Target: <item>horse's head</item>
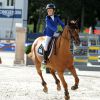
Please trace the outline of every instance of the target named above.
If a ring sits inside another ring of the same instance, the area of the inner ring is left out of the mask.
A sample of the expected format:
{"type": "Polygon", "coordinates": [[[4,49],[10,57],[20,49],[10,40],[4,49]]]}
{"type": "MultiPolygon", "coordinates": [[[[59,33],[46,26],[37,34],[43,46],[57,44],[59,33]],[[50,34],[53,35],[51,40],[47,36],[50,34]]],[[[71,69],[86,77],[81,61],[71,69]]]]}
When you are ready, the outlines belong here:
{"type": "Polygon", "coordinates": [[[75,45],[79,46],[80,45],[80,41],[79,34],[78,34],[80,30],[78,26],[78,25],[77,21],[72,20],[72,21],[69,22],[67,28],[68,26],[68,30],[70,34],[71,39],[74,41],[75,45]]]}

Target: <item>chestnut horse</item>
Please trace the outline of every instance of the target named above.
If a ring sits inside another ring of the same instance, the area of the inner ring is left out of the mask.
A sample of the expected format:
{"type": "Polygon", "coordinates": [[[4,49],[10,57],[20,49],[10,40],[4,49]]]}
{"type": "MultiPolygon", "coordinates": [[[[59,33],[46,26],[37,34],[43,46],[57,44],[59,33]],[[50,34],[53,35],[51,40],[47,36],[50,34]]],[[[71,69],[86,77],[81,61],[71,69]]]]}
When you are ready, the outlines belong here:
{"type": "MultiPolygon", "coordinates": [[[[65,98],[65,100],[69,100],[70,96],[69,97],[68,87],[63,75],[64,71],[67,69],[71,72],[75,79],[75,83],[72,87],[71,89],[74,90],[78,88],[79,80],[78,76],[77,75],[76,71],[73,64],[74,64],[73,57],[73,56],[70,50],[70,45],[71,39],[73,39],[75,44],[78,45],[80,44],[79,34],[78,36],[79,29],[76,27],[76,23],[71,23],[73,24],[70,24],[66,26],[65,27],[62,33],[57,39],[55,45],[56,43],[56,48],[55,48],[54,48],[52,53],[48,61],[47,60],[47,65],[46,67],[50,68],[50,72],[53,76],[57,85],[57,90],[60,90],[61,89],[60,85],[60,81],[59,80],[55,74],[55,70],[56,71],[61,81],[64,88],[65,98]],[[56,56],[55,54],[55,50],[56,49],[56,56]]],[[[44,42],[44,36],[37,38],[32,45],[32,48],[30,53],[29,54],[29,55],[35,63],[37,71],[41,78],[42,79],[43,91],[46,92],[48,91],[47,84],[44,79],[42,75],[41,67],[41,63],[43,59],[42,56],[40,56],[37,52],[38,49],[42,42],[43,40],[44,42]]]]}

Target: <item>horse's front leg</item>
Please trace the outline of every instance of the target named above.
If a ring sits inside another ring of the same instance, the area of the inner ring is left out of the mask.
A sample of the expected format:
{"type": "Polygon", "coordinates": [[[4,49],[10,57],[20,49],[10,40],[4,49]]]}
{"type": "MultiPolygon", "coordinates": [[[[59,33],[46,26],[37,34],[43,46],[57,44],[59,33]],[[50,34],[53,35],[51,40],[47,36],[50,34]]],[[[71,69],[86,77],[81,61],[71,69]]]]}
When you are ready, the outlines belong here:
{"type": "Polygon", "coordinates": [[[72,74],[73,75],[75,80],[75,84],[70,88],[73,90],[74,90],[78,89],[79,81],[79,79],[74,66],[71,66],[69,69],[69,70],[72,74]]]}
{"type": "Polygon", "coordinates": [[[54,70],[50,68],[50,72],[54,78],[55,80],[56,85],[57,83],[57,90],[60,91],[61,89],[60,82],[56,75],[55,76],[55,71],[54,70]]]}
{"type": "Polygon", "coordinates": [[[58,75],[61,81],[64,88],[65,94],[65,100],[69,100],[70,98],[68,90],[68,87],[63,75],[63,72],[59,72],[58,70],[58,75]]]}
{"type": "Polygon", "coordinates": [[[42,82],[42,86],[44,87],[43,90],[46,94],[48,91],[47,84],[44,80],[43,76],[42,75],[41,66],[40,62],[39,64],[36,64],[36,68],[38,73],[41,78],[42,82]]]}

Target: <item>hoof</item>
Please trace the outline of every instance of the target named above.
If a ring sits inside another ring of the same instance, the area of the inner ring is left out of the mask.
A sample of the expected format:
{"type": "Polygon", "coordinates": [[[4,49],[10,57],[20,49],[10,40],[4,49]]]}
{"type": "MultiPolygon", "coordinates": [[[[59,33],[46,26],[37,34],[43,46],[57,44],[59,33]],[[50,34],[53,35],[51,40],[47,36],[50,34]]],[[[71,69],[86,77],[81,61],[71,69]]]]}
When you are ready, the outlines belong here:
{"type": "Polygon", "coordinates": [[[60,91],[61,89],[60,83],[58,84],[57,85],[57,90],[60,91]]]}
{"type": "Polygon", "coordinates": [[[45,93],[48,93],[48,88],[45,86],[43,90],[45,93]]]}
{"type": "Polygon", "coordinates": [[[68,95],[69,96],[65,96],[65,100],[70,100],[70,96],[68,95]]]}
{"type": "Polygon", "coordinates": [[[75,85],[70,88],[73,90],[74,90],[78,89],[78,85],[75,85]]]}

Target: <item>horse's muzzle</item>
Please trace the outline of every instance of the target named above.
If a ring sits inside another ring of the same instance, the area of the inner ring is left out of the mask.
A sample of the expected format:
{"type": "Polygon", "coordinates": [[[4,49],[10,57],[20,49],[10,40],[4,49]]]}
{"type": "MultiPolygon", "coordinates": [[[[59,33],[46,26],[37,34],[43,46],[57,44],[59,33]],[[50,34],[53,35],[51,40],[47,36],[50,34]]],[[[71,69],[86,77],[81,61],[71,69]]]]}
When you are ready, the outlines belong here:
{"type": "Polygon", "coordinates": [[[76,41],[75,44],[76,46],[80,46],[80,39],[76,41]]]}

